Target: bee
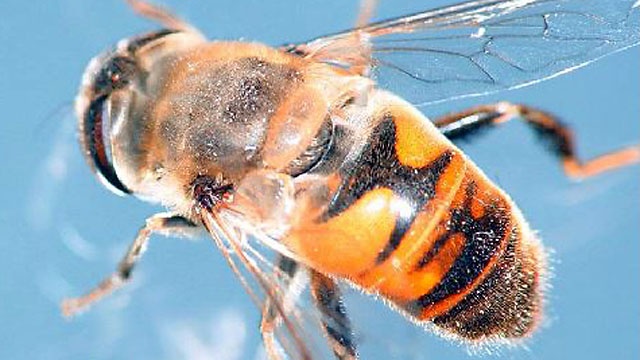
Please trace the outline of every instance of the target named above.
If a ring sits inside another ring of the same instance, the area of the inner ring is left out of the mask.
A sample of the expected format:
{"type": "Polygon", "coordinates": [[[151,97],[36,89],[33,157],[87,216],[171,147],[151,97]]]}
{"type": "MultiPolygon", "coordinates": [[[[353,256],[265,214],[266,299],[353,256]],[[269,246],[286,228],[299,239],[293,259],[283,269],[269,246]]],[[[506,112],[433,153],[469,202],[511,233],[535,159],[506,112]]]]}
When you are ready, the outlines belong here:
{"type": "Polygon", "coordinates": [[[269,358],[311,359],[317,356],[307,341],[302,313],[290,299],[300,290],[298,278],[305,276],[321,322],[321,330],[337,359],[357,359],[357,344],[339,286],[344,283],[379,297],[412,322],[431,327],[446,336],[474,344],[516,342],[531,335],[542,319],[547,273],[546,251],[509,195],[497,186],[453,143],[513,120],[521,120],[542,138],[570,177],[584,178],[640,162],[638,145],[614,151],[585,162],[577,157],[571,131],[551,114],[527,105],[504,103],[482,105],[429,121],[415,106],[469,96],[474,96],[535,83],[587,64],[597,58],[640,43],[637,5],[627,0],[604,5],[595,0],[478,0],[369,24],[374,3],[365,1],[354,29],[302,43],[271,47],[260,43],[207,40],[197,29],[161,8],[139,0],[127,1],[137,13],[163,24],[163,29],[126,39],[92,60],[85,71],[76,104],[81,144],[88,163],[105,186],[117,193],[165,205],[170,211],[149,217],[114,273],[85,295],[63,301],[63,312],[69,317],[126,284],[152,233],[174,236],[192,236],[204,229],[211,237],[262,312],[261,331],[269,358]],[[278,254],[273,262],[254,248],[256,240],[278,254]],[[394,86],[417,90],[402,98],[390,91],[394,86]],[[529,45],[539,41],[550,56],[542,57],[529,45]],[[404,66],[408,60],[422,61],[415,69],[404,66]],[[571,26],[578,20],[585,29],[571,26]],[[386,90],[378,85],[390,81],[386,90]]]}

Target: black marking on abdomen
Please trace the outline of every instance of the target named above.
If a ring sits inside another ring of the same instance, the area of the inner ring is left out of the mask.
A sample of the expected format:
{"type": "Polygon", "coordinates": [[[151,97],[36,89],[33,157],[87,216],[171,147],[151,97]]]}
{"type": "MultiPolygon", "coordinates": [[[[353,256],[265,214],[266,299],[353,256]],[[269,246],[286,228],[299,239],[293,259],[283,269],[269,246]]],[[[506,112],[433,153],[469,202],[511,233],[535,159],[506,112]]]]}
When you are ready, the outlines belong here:
{"type": "Polygon", "coordinates": [[[520,244],[521,239],[519,230],[515,227],[503,254],[498,262],[484,280],[460,302],[444,314],[434,318],[433,323],[466,339],[473,340],[481,340],[487,337],[496,336],[500,338],[517,338],[525,336],[535,327],[536,319],[540,312],[541,302],[539,277],[535,254],[524,252],[520,244]]]}
{"type": "Polygon", "coordinates": [[[499,250],[511,223],[508,209],[502,208],[499,201],[486,205],[484,217],[474,218],[471,213],[471,200],[476,192],[476,186],[473,182],[466,186],[466,197],[462,206],[451,211],[447,232],[440,237],[416,265],[416,271],[425,266],[435,257],[446,241],[454,235],[459,233],[464,236],[465,244],[461,252],[449,270],[441,280],[430,292],[407,304],[407,310],[418,316],[425,308],[445,299],[446,297],[459,293],[472,283],[483,271],[494,256],[499,250]]]}
{"type": "Polygon", "coordinates": [[[396,218],[395,225],[394,229],[385,247],[378,255],[376,259],[376,264],[380,264],[384,262],[397,248],[400,244],[404,235],[408,230],[413,222],[415,215],[415,210],[408,216],[402,216],[401,214],[396,218]]]}
{"type": "Polygon", "coordinates": [[[395,227],[388,243],[375,260],[377,264],[384,262],[400,244],[404,235],[414,221],[415,217],[430,199],[434,197],[436,193],[435,186],[455,154],[450,150],[445,151],[437,158],[429,164],[421,168],[413,168],[402,164],[399,160],[395,149],[396,139],[396,131],[392,115],[387,115],[374,129],[358,158],[345,169],[341,170],[342,183],[322,219],[326,221],[330,218],[338,215],[352,205],[369,191],[380,188],[387,188],[392,190],[397,197],[406,201],[411,210],[397,215],[395,227]]]}
{"type": "Polygon", "coordinates": [[[109,133],[105,134],[105,130],[109,130],[104,124],[104,108],[107,103],[108,95],[101,95],[91,100],[91,102],[81,120],[81,142],[85,151],[89,165],[105,180],[115,188],[125,194],[131,194],[132,191],[122,182],[118,176],[112,161],[109,133]]]}
{"type": "Polygon", "coordinates": [[[422,257],[415,266],[415,270],[420,270],[429,264],[433,259],[437,255],[441,249],[454,234],[448,231],[446,233],[437,238],[433,245],[422,257]]]}

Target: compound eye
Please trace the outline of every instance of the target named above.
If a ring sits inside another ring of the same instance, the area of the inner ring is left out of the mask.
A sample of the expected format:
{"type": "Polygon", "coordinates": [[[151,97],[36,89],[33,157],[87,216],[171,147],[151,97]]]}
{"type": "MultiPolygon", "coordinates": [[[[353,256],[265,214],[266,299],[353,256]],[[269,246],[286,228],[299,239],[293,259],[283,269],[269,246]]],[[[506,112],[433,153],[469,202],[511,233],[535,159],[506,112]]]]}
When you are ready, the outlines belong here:
{"type": "Polygon", "coordinates": [[[88,163],[104,185],[117,194],[130,194],[131,192],[122,182],[117,175],[111,154],[111,116],[110,112],[114,93],[126,90],[138,74],[137,65],[133,57],[110,51],[95,58],[90,64],[85,72],[85,76],[83,80],[83,86],[77,101],[77,112],[79,119],[81,142],[88,163]]]}
{"type": "MultiPolygon", "coordinates": [[[[85,70],[79,94],[76,100],[76,114],[79,120],[80,141],[88,163],[105,186],[116,193],[121,194],[132,194],[131,190],[126,187],[117,174],[112,156],[112,123],[117,115],[111,112],[125,113],[128,108],[127,99],[130,99],[133,92],[137,91],[136,84],[148,75],[137,63],[137,59],[141,56],[139,52],[150,51],[157,46],[153,44],[166,36],[176,33],[176,30],[160,30],[121,42],[117,47],[94,58],[85,70]]],[[[148,61],[152,60],[147,52],[143,57],[148,61]]],[[[159,51],[164,54],[162,46],[158,46],[159,51]]],[[[196,41],[203,41],[199,36],[196,41]]]]}
{"type": "Polygon", "coordinates": [[[130,194],[131,192],[122,182],[117,175],[111,155],[111,149],[109,138],[111,124],[108,106],[108,95],[102,95],[92,100],[81,120],[81,141],[88,162],[95,172],[103,184],[116,193],[121,194],[130,194]]]}

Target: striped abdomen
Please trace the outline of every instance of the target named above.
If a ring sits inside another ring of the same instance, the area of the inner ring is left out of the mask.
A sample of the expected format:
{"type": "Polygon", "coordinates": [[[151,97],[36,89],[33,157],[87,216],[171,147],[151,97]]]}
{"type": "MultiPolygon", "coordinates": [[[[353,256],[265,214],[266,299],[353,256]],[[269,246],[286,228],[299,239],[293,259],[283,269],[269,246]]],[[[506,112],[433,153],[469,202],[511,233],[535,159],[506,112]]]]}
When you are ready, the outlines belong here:
{"type": "Polygon", "coordinates": [[[512,201],[492,183],[417,111],[394,97],[390,97],[391,105],[385,104],[367,142],[354,160],[343,165],[339,171],[340,185],[327,209],[319,218],[300,224],[285,241],[310,266],[324,273],[347,279],[366,290],[377,293],[390,300],[415,321],[432,321],[439,326],[465,339],[510,338],[522,337],[533,329],[541,308],[540,275],[544,265],[540,247],[512,201]]]}

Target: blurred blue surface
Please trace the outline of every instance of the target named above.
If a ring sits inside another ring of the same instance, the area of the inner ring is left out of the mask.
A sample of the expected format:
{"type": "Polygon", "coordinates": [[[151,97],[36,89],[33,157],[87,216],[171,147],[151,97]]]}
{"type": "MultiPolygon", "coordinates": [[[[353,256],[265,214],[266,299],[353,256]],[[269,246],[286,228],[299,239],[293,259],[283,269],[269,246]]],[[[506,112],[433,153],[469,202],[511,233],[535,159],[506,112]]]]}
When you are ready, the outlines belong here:
{"type": "MultiPolygon", "coordinates": [[[[138,18],[120,1],[60,0],[47,8],[43,2],[0,1],[0,104],[3,110],[0,125],[1,183],[0,228],[0,359],[261,359],[257,330],[258,314],[211,242],[154,238],[131,286],[69,322],[60,316],[58,304],[62,297],[82,293],[111,271],[145,218],[159,209],[130,198],[118,198],[101,187],[83,163],[73,135],[74,121],[70,106],[87,60],[121,38],[152,29],[156,26],[138,18]]],[[[544,152],[526,128],[514,122],[463,148],[486,172],[511,194],[546,244],[554,250],[552,282],[545,325],[525,348],[505,349],[485,358],[528,359],[636,359],[640,357],[640,223],[640,166],[636,166],[579,183],[566,180],[553,158],[544,152]]],[[[634,48],[559,78],[524,89],[476,99],[446,103],[423,110],[430,116],[480,103],[505,100],[530,104],[556,113],[575,129],[580,154],[586,158],[640,140],[640,49],[634,48]]],[[[301,40],[350,27],[358,5],[344,0],[272,2],[254,0],[229,2],[172,0],[165,3],[212,38],[249,39],[275,44],[301,40]]],[[[378,301],[353,292],[347,302],[357,328],[362,329],[363,359],[461,359],[467,357],[466,350],[415,327],[378,301]]],[[[382,1],[378,17],[395,16],[435,5],[434,1],[382,1]]]]}

